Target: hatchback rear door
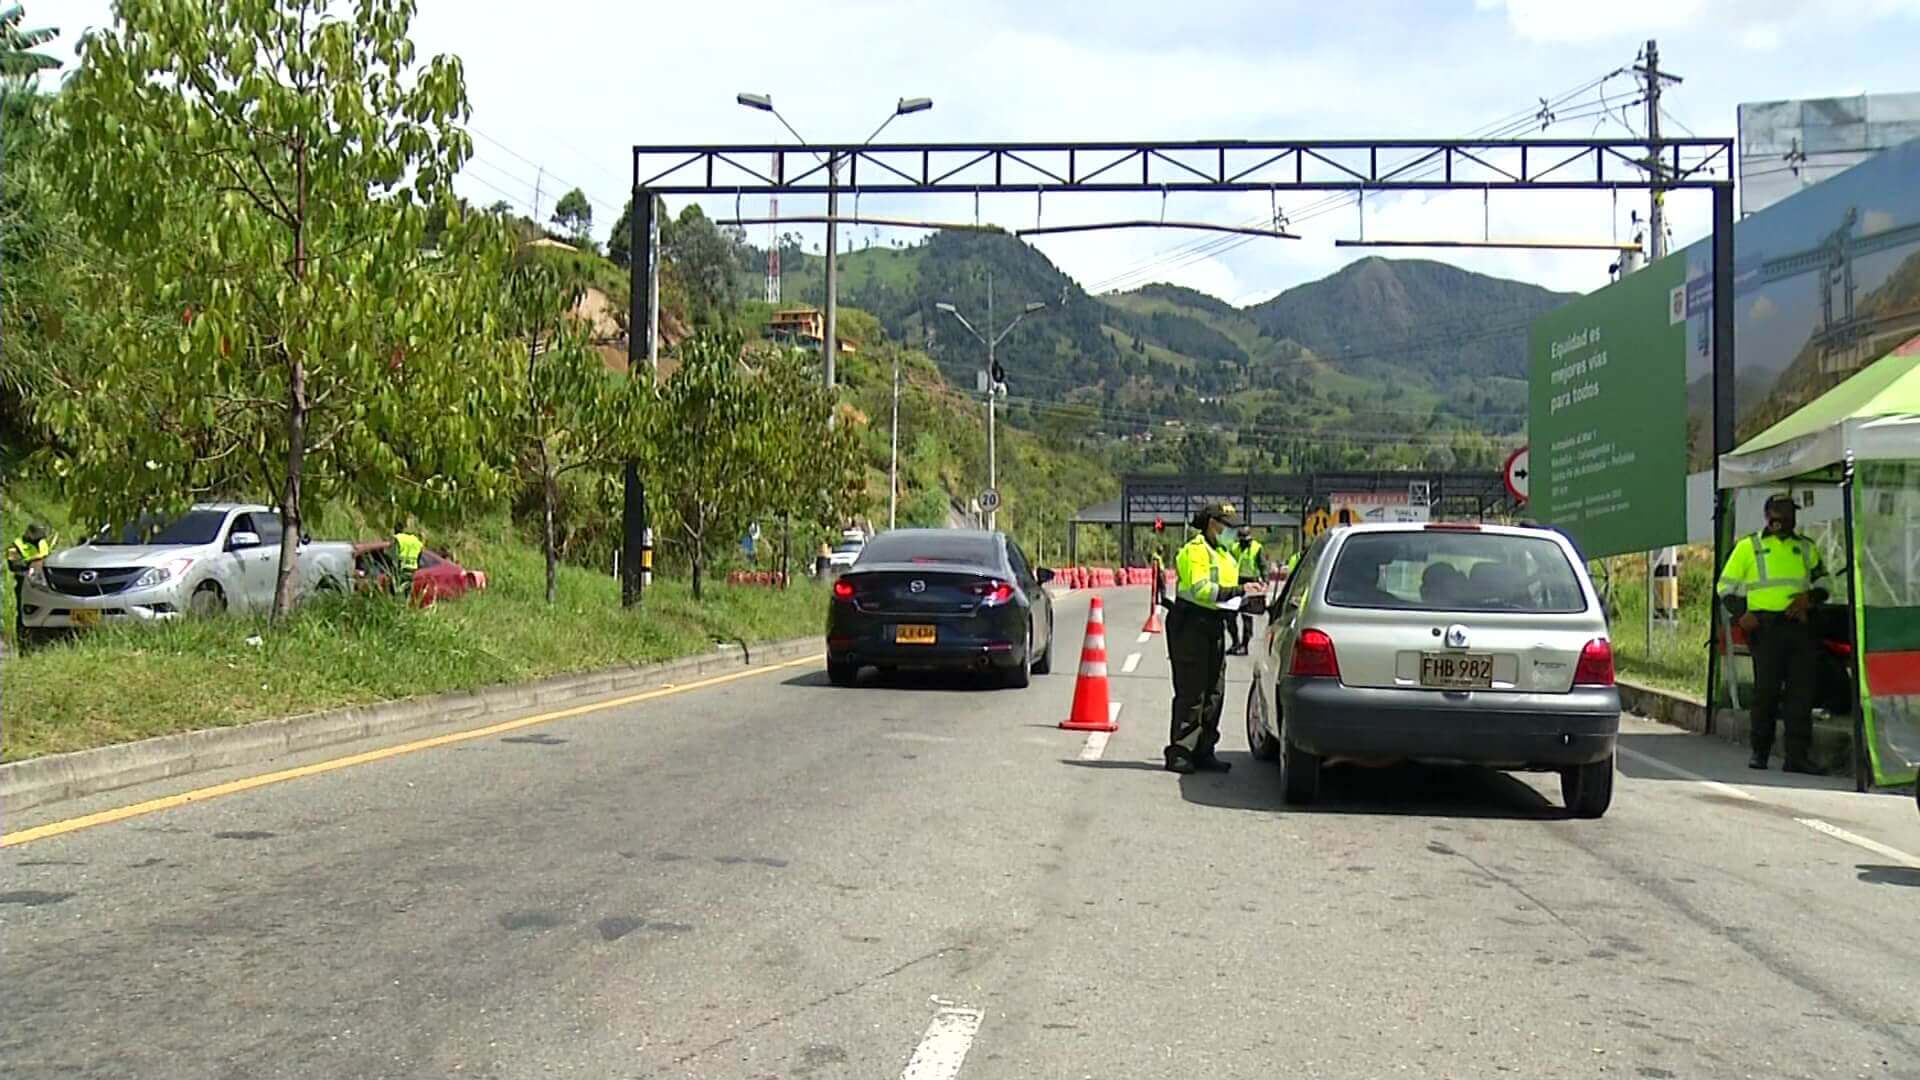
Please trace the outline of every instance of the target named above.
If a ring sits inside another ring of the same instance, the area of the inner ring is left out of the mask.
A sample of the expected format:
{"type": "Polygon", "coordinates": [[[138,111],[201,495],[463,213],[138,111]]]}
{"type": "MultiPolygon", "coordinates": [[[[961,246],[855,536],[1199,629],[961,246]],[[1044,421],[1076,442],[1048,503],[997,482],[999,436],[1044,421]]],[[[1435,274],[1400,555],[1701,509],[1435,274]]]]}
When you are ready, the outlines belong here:
{"type": "Polygon", "coordinates": [[[1343,683],[1361,687],[1506,692],[1564,693],[1570,689],[1586,644],[1606,634],[1588,583],[1555,537],[1451,525],[1421,528],[1356,532],[1342,538],[1315,623],[1333,639],[1343,683]]]}

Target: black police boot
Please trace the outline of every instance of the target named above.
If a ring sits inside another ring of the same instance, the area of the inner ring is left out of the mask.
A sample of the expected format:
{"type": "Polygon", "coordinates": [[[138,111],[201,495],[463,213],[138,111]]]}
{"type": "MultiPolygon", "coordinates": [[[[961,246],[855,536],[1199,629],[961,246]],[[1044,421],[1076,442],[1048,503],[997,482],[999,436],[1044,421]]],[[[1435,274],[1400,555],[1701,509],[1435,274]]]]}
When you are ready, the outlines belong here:
{"type": "Polygon", "coordinates": [[[1182,750],[1169,746],[1164,752],[1164,770],[1184,775],[1191,774],[1198,771],[1194,761],[1182,750]]]}
{"type": "Polygon", "coordinates": [[[1225,773],[1231,770],[1231,763],[1223,760],[1209,753],[1196,759],[1194,765],[1199,771],[1225,773]]]}
{"type": "Polygon", "coordinates": [[[1765,770],[1769,768],[1769,753],[1761,751],[1754,751],[1750,757],[1749,764],[1749,769],[1761,770],[1765,770]]]}

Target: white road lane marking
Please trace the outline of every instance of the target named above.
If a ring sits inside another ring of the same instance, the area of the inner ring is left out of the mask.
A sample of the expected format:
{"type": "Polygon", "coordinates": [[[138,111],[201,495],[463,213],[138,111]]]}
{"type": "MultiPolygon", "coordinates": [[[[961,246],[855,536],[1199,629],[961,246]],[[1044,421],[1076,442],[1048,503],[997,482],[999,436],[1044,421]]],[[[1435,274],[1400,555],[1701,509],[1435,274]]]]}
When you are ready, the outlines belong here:
{"type": "Polygon", "coordinates": [[[1134,672],[1140,662],[1142,654],[1137,651],[1128,655],[1122,667],[1122,674],[1130,674],[1134,672]]]}
{"type": "MultiPolygon", "coordinates": [[[[1905,867],[1920,869],[1920,857],[1905,852],[1816,818],[1795,817],[1796,822],[1818,833],[1874,853],[1905,867]]],[[[1751,802],[1769,802],[1741,788],[1711,779],[1647,754],[1622,747],[1618,753],[1674,776],[1698,783],[1716,793],[1751,802]]]]}
{"type": "Polygon", "coordinates": [[[1104,732],[1093,732],[1088,735],[1085,743],[1079,755],[1079,760],[1086,761],[1099,760],[1102,756],[1112,733],[1104,732]]]}
{"type": "Polygon", "coordinates": [[[1908,868],[1920,869],[1920,858],[1866,837],[1861,836],[1822,820],[1813,818],[1795,818],[1799,823],[1817,832],[1876,854],[1908,868]]]}
{"type": "Polygon", "coordinates": [[[950,1080],[957,1076],[981,1024],[982,1013],[973,1009],[943,1006],[930,1022],[923,1037],[900,1076],[902,1080],[950,1080]]]}
{"type": "Polygon", "coordinates": [[[1751,793],[1735,786],[1717,781],[1647,754],[1624,747],[1617,747],[1618,754],[1672,775],[1701,784],[1716,793],[1743,800],[1756,802],[1763,801],[1751,793]]]}
{"type": "Polygon", "coordinates": [[[1147,642],[1151,639],[1152,635],[1150,632],[1142,631],[1138,636],[1136,640],[1139,643],[1143,644],[1147,642]]]}

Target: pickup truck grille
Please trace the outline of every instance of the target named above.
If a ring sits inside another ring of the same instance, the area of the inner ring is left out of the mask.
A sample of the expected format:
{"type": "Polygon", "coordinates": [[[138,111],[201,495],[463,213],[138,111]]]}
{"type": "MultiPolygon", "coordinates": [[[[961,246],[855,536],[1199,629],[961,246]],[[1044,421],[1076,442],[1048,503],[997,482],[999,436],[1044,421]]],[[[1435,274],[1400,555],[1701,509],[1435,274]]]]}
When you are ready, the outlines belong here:
{"type": "Polygon", "coordinates": [[[123,591],[148,568],[147,567],[74,569],[49,567],[45,570],[47,583],[53,591],[66,595],[80,597],[96,597],[112,595],[123,591]]]}

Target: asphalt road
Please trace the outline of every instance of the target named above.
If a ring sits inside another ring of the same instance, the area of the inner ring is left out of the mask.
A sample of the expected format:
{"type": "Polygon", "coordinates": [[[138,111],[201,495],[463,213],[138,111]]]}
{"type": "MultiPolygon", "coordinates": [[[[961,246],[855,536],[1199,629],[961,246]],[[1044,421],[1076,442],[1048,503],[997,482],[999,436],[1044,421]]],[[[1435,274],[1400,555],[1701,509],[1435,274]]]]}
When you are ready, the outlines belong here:
{"type": "MultiPolygon", "coordinates": [[[[1223,746],[1232,774],[1181,778],[1157,770],[1169,694],[1163,639],[1135,643],[1144,596],[1109,593],[1111,663],[1121,731],[1104,744],[1054,728],[1069,708],[1085,594],[1060,601],[1061,671],[1015,693],[947,679],[832,689],[818,661],[200,801],[6,847],[0,854],[0,1077],[391,1077],[1058,1078],[1920,1076],[1920,822],[1910,796],[1852,794],[1839,783],[1746,772],[1737,749],[1635,722],[1612,812],[1597,823],[1563,818],[1555,781],[1466,770],[1336,771],[1311,812],[1283,809],[1274,770],[1247,757],[1240,721],[1246,671],[1235,668],[1223,746]]],[[[5,823],[9,832],[237,777],[229,773],[48,808],[5,823]]]]}

